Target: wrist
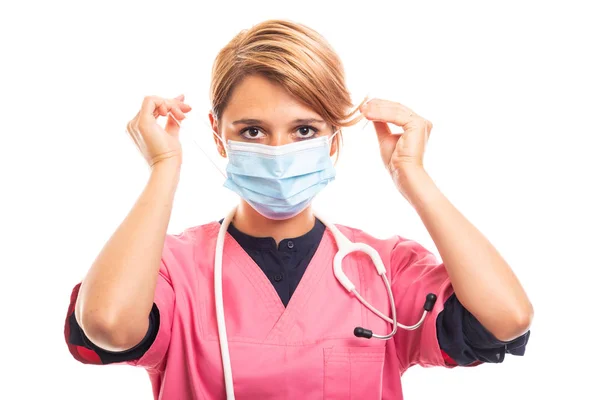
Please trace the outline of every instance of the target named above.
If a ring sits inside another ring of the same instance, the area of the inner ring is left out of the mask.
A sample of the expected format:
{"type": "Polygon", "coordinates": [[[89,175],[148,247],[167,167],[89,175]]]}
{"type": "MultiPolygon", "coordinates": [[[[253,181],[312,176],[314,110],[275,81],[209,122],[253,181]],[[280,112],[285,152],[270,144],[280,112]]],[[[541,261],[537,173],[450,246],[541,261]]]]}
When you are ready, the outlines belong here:
{"type": "Polygon", "coordinates": [[[161,160],[157,161],[150,166],[151,171],[154,173],[154,171],[164,171],[179,172],[181,168],[182,160],[180,156],[171,156],[171,157],[161,159],[161,160]]]}
{"type": "Polygon", "coordinates": [[[413,207],[417,208],[420,205],[428,198],[432,198],[434,193],[438,191],[432,179],[422,166],[410,166],[401,169],[397,169],[392,172],[392,177],[399,191],[413,207]]]}
{"type": "Polygon", "coordinates": [[[178,183],[181,169],[181,160],[174,158],[168,158],[160,161],[151,166],[151,170],[150,179],[156,181],[165,182],[178,183]]]}

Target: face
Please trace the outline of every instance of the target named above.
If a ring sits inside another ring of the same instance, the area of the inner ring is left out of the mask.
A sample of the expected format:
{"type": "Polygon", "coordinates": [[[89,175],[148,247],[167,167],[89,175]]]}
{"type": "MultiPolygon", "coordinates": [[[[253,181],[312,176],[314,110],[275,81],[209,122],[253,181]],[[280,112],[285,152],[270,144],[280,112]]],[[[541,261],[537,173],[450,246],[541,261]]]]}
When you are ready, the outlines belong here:
{"type": "MultiPolygon", "coordinates": [[[[221,118],[220,131],[213,116],[209,115],[213,129],[218,132],[225,143],[229,140],[257,143],[273,146],[278,146],[323,136],[329,136],[333,134],[332,126],[325,122],[322,117],[290,95],[284,88],[261,76],[255,75],[247,77],[239,83],[234,90],[221,118]]],[[[220,155],[225,155],[221,142],[215,138],[220,155]]],[[[335,154],[335,141],[331,150],[331,155],[335,154]]]]}

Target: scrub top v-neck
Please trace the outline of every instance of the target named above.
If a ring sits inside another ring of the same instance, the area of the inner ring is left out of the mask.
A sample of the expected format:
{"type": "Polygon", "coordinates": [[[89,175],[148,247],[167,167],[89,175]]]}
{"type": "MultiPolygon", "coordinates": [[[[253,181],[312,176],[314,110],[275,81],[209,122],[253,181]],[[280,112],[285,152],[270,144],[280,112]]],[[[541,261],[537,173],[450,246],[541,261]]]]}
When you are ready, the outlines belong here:
{"type": "Polygon", "coordinates": [[[304,235],[293,238],[287,238],[280,241],[279,246],[272,237],[253,237],[238,230],[232,222],[228,228],[228,232],[252,259],[263,272],[276,291],[285,307],[295,291],[316,251],[325,231],[325,225],[317,219],[312,229],[304,235]]]}

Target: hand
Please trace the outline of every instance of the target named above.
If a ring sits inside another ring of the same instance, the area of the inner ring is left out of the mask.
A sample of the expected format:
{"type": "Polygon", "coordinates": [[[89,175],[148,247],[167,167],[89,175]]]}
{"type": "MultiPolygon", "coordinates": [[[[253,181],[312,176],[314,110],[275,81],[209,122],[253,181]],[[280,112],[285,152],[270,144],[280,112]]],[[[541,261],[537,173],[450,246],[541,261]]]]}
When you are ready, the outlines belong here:
{"type": "Polygon", "coordinates": [[[190,106],[184,103],[184,94],[172,99],[166,99],[155,96],[148,96],[144,98],[141,108],[137,115],[127,124],[127,130],[151,168],[163,160],[176,160],[176,162],[181,163],[181,145],[179,141],[179,128],[180,122],[185,118],[185,114],[191,110],[190,106]],[[158,125],[156,119],[160,116],[168,116],[165,129],[158,125]]]}
{"type": "Polygon", "coordinates": [[[432,128],[432,123],[418,115],[404,105],[398,103],[380,99],[372,99],[362,106],[360,110],[367,120],[372,121],[376,130],[378,138],[382,160],[398,186],[402,177],[414,169],[423,169],[423,160],[426,144],[432,128]],[[402,128],[403,132],[396,134],[392,133],[388,123],[402,128]]]}

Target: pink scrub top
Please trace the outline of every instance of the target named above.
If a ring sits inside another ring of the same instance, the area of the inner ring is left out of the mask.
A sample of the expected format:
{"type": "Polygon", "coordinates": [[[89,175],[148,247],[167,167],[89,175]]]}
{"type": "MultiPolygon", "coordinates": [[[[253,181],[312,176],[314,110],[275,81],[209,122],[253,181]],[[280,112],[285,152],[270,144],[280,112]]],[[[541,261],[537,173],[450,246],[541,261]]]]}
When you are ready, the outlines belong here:
{"type": "MultiPolygon", "coordinates": [[[[426,295],[431,292],[439,297],[421,327],[413,331],[399,330],[392,340],[356,338],[352,332],[358,325],[381,335],[389,332],[390,324],[377,317],[341,286],[334,276],[332,263],[337,247],[330,231],[326,230],[316,252],[286,308],[274,288],[260,268],[230,235],[226,234],[223,262],[223,286],[225,315],[236,399],[402,399],[401,375],[412,365],[453,367],[453,363],[447,363],[438,343],[436,331],[436,319],[446,300],[453,292],[446,269],[433,254],[417,243],[397,236],[386,240],[377,239],[359,230],[338,225],[341,232],[353,242],[366,243],[377,250],[385,263],[394,294],[399,322],[410,326],[421,318],[426,295]]],[[[144,367],[149,374],[155,399],[225,399],[225,389],[215,310],[213,273],[216,239],[221,224],[215,222],[189,229],[178,235],[167,235],[154,300],[160,314],[159,331],[151,347],[139,359],[119,363],[144,367]]],[[[381,311],[391,315],[385,287],[368,256],[358,253],[344,258],[344,270],[363,297],[381,311]]],[[[86,363],[101,363],[93,351],[80,346],[68,345],[76,360],[86,363]]],[[[73,311],[79,288],[78,284],[73,292],[67,318],[73,311]]],[[[65,338],[69,333],[68,321],[65,325],[65,338]]]]}

